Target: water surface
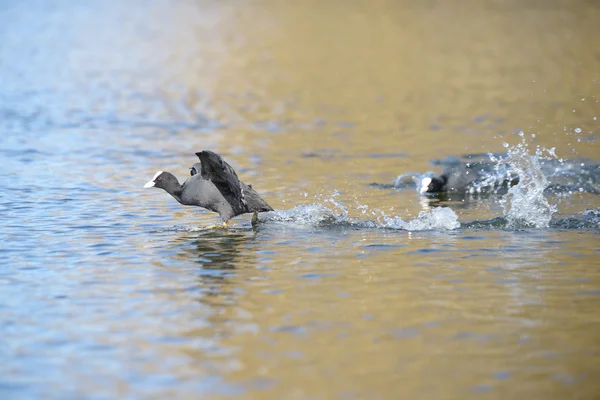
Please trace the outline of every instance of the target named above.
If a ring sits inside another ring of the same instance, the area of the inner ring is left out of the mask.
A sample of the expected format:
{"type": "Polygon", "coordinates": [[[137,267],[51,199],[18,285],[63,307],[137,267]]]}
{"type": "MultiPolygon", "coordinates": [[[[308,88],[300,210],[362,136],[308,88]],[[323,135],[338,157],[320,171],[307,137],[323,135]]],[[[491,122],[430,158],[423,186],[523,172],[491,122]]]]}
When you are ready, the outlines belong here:
{"type": "Polygon", "coordinates": [[[227,2],[187,1],[5,2],[0,8],[0,211],[2,226],[0,249],[0,396],[7,399],[34,398],[261,398],[318,399],[341,398],[596,398],[600,346],[599,197],[594,191],[600,172],[554,192],[523,185],[516,194],[440,199],[421,197],[413,187],[393,185],[400,174],[443,171],[441,160],[479,154],[515,152],[514,164],[526,165],[539,149],[555,149],[553,160],[566,160],[557,171],[546,171],[550,183],[559,183],[569,167],[599,164],[599,7],[595,1],[469,2],[458,5],[439,2],[227,2]],[[162,191],[141,189],[157,170],[168,170],[183,179],[201,149],[217,150],[278,212],[261,216],[260,228],[252,230],[249,216],[238,217],[230,231],[203,229],[220,221],[214,213],[181,206],[162,191]]]}

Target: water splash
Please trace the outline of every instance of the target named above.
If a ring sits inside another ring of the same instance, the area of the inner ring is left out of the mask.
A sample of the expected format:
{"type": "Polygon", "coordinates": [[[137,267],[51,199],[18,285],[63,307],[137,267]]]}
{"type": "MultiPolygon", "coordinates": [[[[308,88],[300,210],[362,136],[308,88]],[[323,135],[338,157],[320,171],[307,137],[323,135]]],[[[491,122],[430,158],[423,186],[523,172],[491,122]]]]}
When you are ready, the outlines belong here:
{"type": "Polygon", "coordinates": [[[406,222],[399,217],[386,217],[381,225],[383,227],[394,229],[399,229],[411,231],[434,230],[452,230],[461,227],[456,214],[451,208],[445,207],[438,207],[429,212],[423,211],[415,218],[406,222]]]}
{"type": "MultiPolygon", "coordinates": [[[[461,157],[451,157],[441,160],[433,160],[432,164],[445,167],[443,174],[469,175],[474,178],[462,187],[461,183],[450,192],[454,194],[471,195],[475,197],[483,197],[506,194],[511,186],[517,185],[519,178],[518,172],[508,162],[500,162],[508,157],[506,153],[468,154],[461,157]]],[[[549,183],[545,190],[546,194],[558,195],[562,197],[568,197],[578,193],[600,194],[600,164],[588,159],[577,159],[571,160],[559,159],[549,153],[554,150],[542,150],[548,153],[545,157],[538,157],[538,161],[542,171],[549,183]]],[[[401,174],[390,184],[374,183],[370,186],[384,189],[400,189],[413,188],[419,192],[423,178],[439,176],[432,171],[424,173],[418,173],[412,172],[401,174]]],[[[441,191],[430,195],[439,196],[441,191]]]]}
{"type": "Polygon", "coordinates": [[[553,148],[549,150],[536,146],[535,154],[531,155],[523,131],[520,135],[522,139],[521,143],[511,147],[508,143],[504,144],[508,151],[505,158],[495,156],[490,154],[490,159],[500,166],[509,165],[519,178],[518,184],[510,188],[500,201],[503,208],[508,228],[533,227],[538,228],[548,227],[553,215],[556,211],[556,206],[550,204],[544,194],[544,190],[550,185],[541,168],[540,161],[544,154],[556,158],[553,148]]]}
{"type": "Polygon", "coordinates": [[[273,222],[278,223],[291,224],[302,227],[307,227],[329,225],[334,225],[347,218],[342,215],[338,214],[329,208],[321,204],[310,204],[306,205],[300,205],[288,210],[278,210],[259,214],[259,222],[273,222]]]}
{"type": "Polygon", "coordinates": [[[389,215],[382,210],[357,203],[351,210],[356,211],[362,216],[371,217],[375,219],[366,219],[351,217],[347,206],[338,199],[339,193],[335,192],[329,196],[317,196],[317,202],[312,204],[300,205],[287,210],[280,210],[259,214],[259,222],[270,223],[277,223],[292,227],[347,227],[369,229],[388,229],[413,231],[432,230],[452,230],[460,227],[457,216],[451,208],[441,207],[428,212],[420,212],[416,218],[406,221],[399,216],[389,215]]]}
{"type": "MultiPolygon", "coordinates": [[[[480,169],[479,174],[479,178],[473,182],[467,190],[467,193],[472,194],[502,194],[518,181],[518,174],[508,166],[496,163],[493,167],[493,171],[487,171],[483,168],[480,169]]],[[[480,163],[480,165],[487,165],[484,163],[480,163]]]]}

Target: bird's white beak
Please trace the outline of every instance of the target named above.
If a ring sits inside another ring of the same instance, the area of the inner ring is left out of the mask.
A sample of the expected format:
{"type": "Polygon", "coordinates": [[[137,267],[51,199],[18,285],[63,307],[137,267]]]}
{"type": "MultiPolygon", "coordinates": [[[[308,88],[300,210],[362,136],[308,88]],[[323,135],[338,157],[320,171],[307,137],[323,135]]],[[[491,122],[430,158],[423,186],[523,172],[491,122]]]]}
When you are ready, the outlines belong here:
{"type": "Polygon", "coordinates": [[[155,186],[155,181],[158,176],[162,174],[162,171],[158,171],[151,180],[144,185],[143,188],[150,188],[155,186]]]}
{"type": "Polygon", "coordinates": [[[423,178],[421,183],[421,187],[419,191],[422,194],[427,192],[428,191],[428,187],[432,180],[430,177],[425,177],[427,178],[423,178]]]}

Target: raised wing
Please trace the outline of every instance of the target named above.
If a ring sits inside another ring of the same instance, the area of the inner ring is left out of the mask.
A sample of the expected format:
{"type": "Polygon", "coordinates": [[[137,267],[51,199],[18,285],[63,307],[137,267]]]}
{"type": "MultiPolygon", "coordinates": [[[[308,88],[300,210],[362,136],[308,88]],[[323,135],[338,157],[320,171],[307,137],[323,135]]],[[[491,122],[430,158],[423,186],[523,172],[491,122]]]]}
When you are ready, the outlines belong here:
{"type": "MultiPolygon", "coordinates": [[[[209,150],[205,150],[200,152],[195,153],[201,161],[201,168],[200,173],[203,178],[212,182],[234,209],[247,210],[247,206],[243,189],[239,179],[234,169],[217,154],[209,150]]],[[[195,163],[194,167],[198,166],[195,163]]]]}

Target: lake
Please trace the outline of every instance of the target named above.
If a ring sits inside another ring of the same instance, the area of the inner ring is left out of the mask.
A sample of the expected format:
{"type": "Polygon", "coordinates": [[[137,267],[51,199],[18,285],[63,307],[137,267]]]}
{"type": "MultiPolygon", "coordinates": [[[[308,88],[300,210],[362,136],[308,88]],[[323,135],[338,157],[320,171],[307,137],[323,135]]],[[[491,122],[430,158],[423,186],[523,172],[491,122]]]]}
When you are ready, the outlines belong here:
{"type": "Polygon", "coordinates": [[[102,1],[53,1],[5,2],[0,7],[0,255],[0,397],[4,399],[227,399],[456,399],[489,398],[593,399],[600,393],[600,97],[600,3],[593,1],[352,1],[102,1]],[[277,211],[261,214],[255,230],[248,214],[235,218],[228,230],[206,228],[221,221],[217,214],[195,207],[183,207],[161,190],[141,188],[158,170],[169,171],[183,181],[203,148],[217,152],[277,211]],[[420,179],[475,159],[486,164],[495,175],[508,168],[520,176],[517,186],[462,194],[423,195],[418,192],[420,179]]]}

